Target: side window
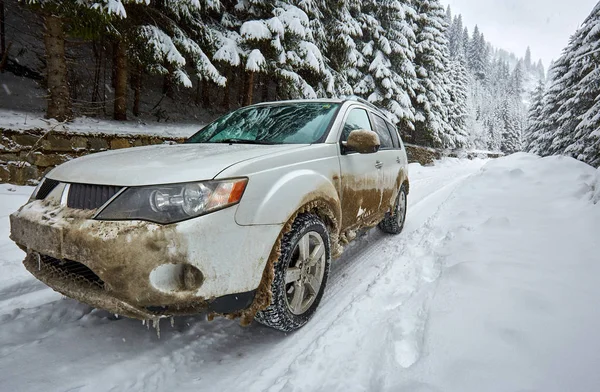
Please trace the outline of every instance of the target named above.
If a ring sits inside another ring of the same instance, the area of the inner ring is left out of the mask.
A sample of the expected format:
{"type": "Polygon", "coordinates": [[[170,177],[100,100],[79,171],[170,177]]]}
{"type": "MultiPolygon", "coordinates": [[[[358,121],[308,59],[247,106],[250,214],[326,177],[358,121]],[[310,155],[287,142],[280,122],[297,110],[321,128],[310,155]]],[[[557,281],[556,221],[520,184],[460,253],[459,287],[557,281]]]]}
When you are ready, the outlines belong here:
{"type": "Polygon", "coordinates": [[[374,121],[374,125],[375,131],[379,136],[380,141],[381,145],[380,149],[393,149],[394,145],[389,131],[386,124],[386,121],[380,117],[376,115],[371,115],[374,121]]]}
{"type": "Polygon", "coordinates": [[[394,148],[399,149],[401,149],[401,145],[399,140],[399,136],[398,132],[395,127],[388,122],[386,122],[388,128],[392,136],[393,144],[394,144],[394,148]]]}
{"type": "Polygon", "coordinates": [[[366,110],[362,109],[352,109],[349,114],[344,124],[341,141],[346,141],[351,131],[361,129],[372,130],[371,124],[366,110]]]}

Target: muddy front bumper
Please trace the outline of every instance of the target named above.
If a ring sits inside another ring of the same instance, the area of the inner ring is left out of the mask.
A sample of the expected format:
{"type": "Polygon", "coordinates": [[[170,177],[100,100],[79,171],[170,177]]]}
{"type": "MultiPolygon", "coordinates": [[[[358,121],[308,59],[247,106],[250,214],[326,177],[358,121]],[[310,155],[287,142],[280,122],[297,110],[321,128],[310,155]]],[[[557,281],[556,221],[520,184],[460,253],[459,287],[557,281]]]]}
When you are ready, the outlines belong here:
{"type": "Polygon", "coordinates": [[[207,310],[219,313],[230,313],[249,307],[260,282],[268,256],[282,227],[276,225],[262,226],[239,226],[234,221],[235,208],[230,208],[198,218],[172,225],[161,225],[138,221],[98,221],[91,218],[93,213],[45,204],[41,201],[33,201],[11,216],[11,238],[28,253],[24,265],[35,277],[64,295],[95,307],[132,318],[147,319],[171,315],[194,314],[207,310]],[[190,287],[187,277],[181,278],[181,273],[187,268],[197,272],[190,287]]]}
{"type": "Polygon", "coordinates": [[[105,289],[104,282],[82,264],[69,261],[59,260],[34,252],[29,252],[23,263],[27,270],[38,279],[56,291],[68,297],[89,305],[95,308],[103,309],[111,313],[143,320],[148,320],[163,317],[178,315],[196,314],[205,311],[228,314],[247,308],[253,302],[255,290],[243,293],[227,295],[211,300],[207,300],[199,298],[193,298],[186,303],[180,302],[163,306],[140,306],[118,298],[105,289]]]}

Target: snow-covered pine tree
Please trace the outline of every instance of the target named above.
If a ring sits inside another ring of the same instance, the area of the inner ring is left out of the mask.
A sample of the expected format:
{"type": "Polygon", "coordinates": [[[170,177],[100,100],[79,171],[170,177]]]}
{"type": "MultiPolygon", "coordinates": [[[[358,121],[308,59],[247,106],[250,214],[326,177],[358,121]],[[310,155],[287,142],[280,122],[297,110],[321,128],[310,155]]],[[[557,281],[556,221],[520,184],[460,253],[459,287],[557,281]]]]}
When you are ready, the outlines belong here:
{"type": "Polygon", "coordinates": [[[564,153],[596,166],[600,166],[600,17],[600,1],[595,7],[574,36],[571,52],[565,54],[569,58],[570,68],[575,83],[570,87],[573,91],[573,97],[566,101],[562,110],[565,114],[563,118],[570,112],[573,120],[566,123],[560,127],[557,137],[558,144],[563,140],[568,140],[568,145],[564,148],[564,153]]]}
{"type": "Polygon", "coordinates": [[[561,57],[554,64],[550,72],[552,76],[552,81],[545,98],[543,129],[545,130],[538,140],[539,150],[543,155],[558,154],[567,154],[589,162],[595,162],[597,154],[588,144],[594,140],[589,140],[587,136],[597,134],[594,128],[599,125],[593,121],[597,117],[593,114],[597,95],[600,91],[598,84],[599,79],[597,66],[600,52],[600,4],[597,5],[581,26],[571,38],[561,57]]]}
{"type": "Polygon", "coordinates": [[[358,94],[387,111],[391,120],[399,125],[401,130],[406,131],[414,128],[414,112],[410,98],[414,91],[416,80],[414,65],[414,57],[415,37],[413,27],[414,20],[416,15],[414,9],[405,1],[386,0],[382,1],[371,0],[363,2],[361,12],[357,18],[362,27],[362,36],[358,46],[360,53],[357,63],[358,68],[356,73],[361,78],[354,84],[354,92],[358,94]]]}
{"type": "Polygon", "coordinates": [[[416,37],[415,63],[417,72],[417,93],[413,98],[413,105],[416,109],[415,132],[417,136],[417,142],[440,147],[453,148],[461,147],[467,143],[467,134],[461,129],[453,129],[449,123],[448,109],[451,103],[450,94],[452,88],[450,78],[447,72],[449,63],[448,48],[448,42],[445,35],[446,26],[444,10],[438,0],[417,0],[414,2],[417,12],[416,22],[418,27],[416,37]]]}
{"type": "Polygon", "coordinates": [[[559,109],[562,105],[564,101],[560,96],[564,91],[564,82],[560,80],[569,72],[569,65],[564,56],[561,56],[558,60],[554,62],[548,72],[552,75],[545,93],[542,106],[542,118],[537,135],[529,147],[529,150],[543,156],[552,154],[552,144],[558,130],[560,114],[559,109]]]}
{"type": "Polygon", "coordinates": [[[449,72],[450,82],[450,100],[448,108],[449,114],[449,123],[454,133],[465,136],[461,144],[464,146],[469,144],[469,89],[470,81],[465,58],[461,55],[456,58],[450,60],[450,68],[449,72]]]}
{"type": "Polygon", "coordinates": [[[470,37],[468,27],[465,26],[462,33],[462,44],[463,52],[465,59],[468,59],[469,51],[470,37]]]}
{"type": "Polygon", "coordinates": [[[524,66],[527,71],[531,70],[532,64],[531,50],[529,46],[528,46],[526,50],[526,52],[524,60],[524,66]]]}
{"type": "Polygon", "coordinates": [[[317,98],[315,87],[324,86],[319,91],[323,96],[328,88],[335,90],[332,86],[333,80],[325,65],[325,60],[314,41],[309,17],[302,9],[283,1],[269,3],[260,1],[237,7],[240,19],[245,21],[241,26],[240,31],[242,47],[249,57],[252,52],[254,56],[246,58],[247,84],[247,93],[244,100],[246,104],[251,104],[253,98],[251,93],[254,88],[254,72],[263,72],[277,83],[279,98],[317,98]],[[264,60],[256,62],[250,60],[259,59],[259,53],[264,60]],[[322,83],[322,79],[326,79],[326,83],[322,83]]]}
{"type": "Polygon", "coordinates": [[[543,124],[543,115],[542,111],[543,107],[543,102],[545,90],[545,84],[543,80],[539,80],[534,90],[531,95],[530,101],[531,103],[528,112],[527,121],[527,127],[524,133],[524,150],[533,153],[540,153],[537,150],[537,140],[540,136],[540,131],[543,131],[542,122],[543,124]]]}
{"type": "Polygon", "coordinates": [[[335,89],[333,77],[319,48],[316,44],[312,32],[310,19],[304,11],[298,7],[282,3],[274,12],[276,16],[281,22],[284,28],[281,38],[282,46],[285,51],[285,62],[281,62],[280,68],[278,73],[287,97],[294,98],[315,98],[319,95],[324,96],[334,93],[335,89]]]}
{"type": "Polygon", "coordinates": [[[465,58],[464,47],[464,35],[462,19],[462,15],[457,15],[453,20],[448,30],[449,48],[449,52],[450,58],[456,58],[461,55],[465,58]]]}
{"type": "Polygon", "coordinates": [[[362,78],[358,69],[358,63],[362,56],[357,47],[357,43],[362,35],[361,25],[354,16],[360,14],[361,2],[354,0],[325,0],[324,4],[322,24],[324,39],[316,42],[326,60],[326,65],[333,77],[333,93],[328,92],[328,95],[339,96],[353,95],[352,84],[362,78]]]}
{"type": "Polygon", "coordinates": [[[544,80],[546,79],[546,75],[544,66],[542,60],[540,59],[537,63],[535,67],[536,67],[536,71],[538,79],[544,80]]]}
{"type": "Polygon", "coordinates": [[[476,79],[481,81],[485,79],[489,58],[489,51],[487,47],[487,43],[483,34],[479,30],[478,26],[475,26],[474,32],[472,38],[469,43],[468,52],[468,56],[469,66],[476,79]]]}

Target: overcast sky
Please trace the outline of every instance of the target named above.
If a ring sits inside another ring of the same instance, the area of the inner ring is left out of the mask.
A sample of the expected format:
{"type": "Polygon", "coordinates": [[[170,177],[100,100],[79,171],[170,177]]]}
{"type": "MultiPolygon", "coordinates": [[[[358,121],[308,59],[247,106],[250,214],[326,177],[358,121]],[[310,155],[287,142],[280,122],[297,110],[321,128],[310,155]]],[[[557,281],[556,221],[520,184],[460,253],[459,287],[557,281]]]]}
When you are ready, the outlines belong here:
{"type": "Polygon", "coordinates": [[[444,5],[450,4],[453,15],[462,14],[463,20],[471,34],[476,23],[487,39],[494,47],[502,48],[515,53],[520,57],[524,56],[527,46],[531,46],[532,58],[537,61],[540,57],[547,69],[551,59],[557,59],[568,42],[570,36],[591,12],[598,0],[450,0],[441,0],[444,5]]]}

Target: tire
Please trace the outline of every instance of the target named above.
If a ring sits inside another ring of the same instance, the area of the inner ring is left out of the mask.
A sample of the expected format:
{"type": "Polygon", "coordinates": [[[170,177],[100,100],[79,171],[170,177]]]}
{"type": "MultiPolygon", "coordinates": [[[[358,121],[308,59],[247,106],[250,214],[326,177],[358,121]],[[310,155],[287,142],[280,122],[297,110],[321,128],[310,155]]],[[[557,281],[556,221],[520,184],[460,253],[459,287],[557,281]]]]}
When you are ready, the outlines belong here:
{"type": "Polygon", "coordinates": [[[397,197],[393,213],[386,213],[386,217],[380,222],[378,226],[383,232],[391,234],[398,234],[402,232],[404,225],[406,216],[407,206],[407,197],[406,188],[404,184],[401,187],[397,197]]]}
{"type": "Polygon", "coordinates": [[[327,228],[317,216],[310,214],[300,214],[295,220],[290,231],[282,237],[280,256],[274,267],[274,277],[272,285],[272,303],[264,310],[258,312],[255,318],[258,322],[265,325],[284,332],[297,330],[308,322],[316,310],[322,297],[328,278],[331,258],[329,236],[327,228]]]}

